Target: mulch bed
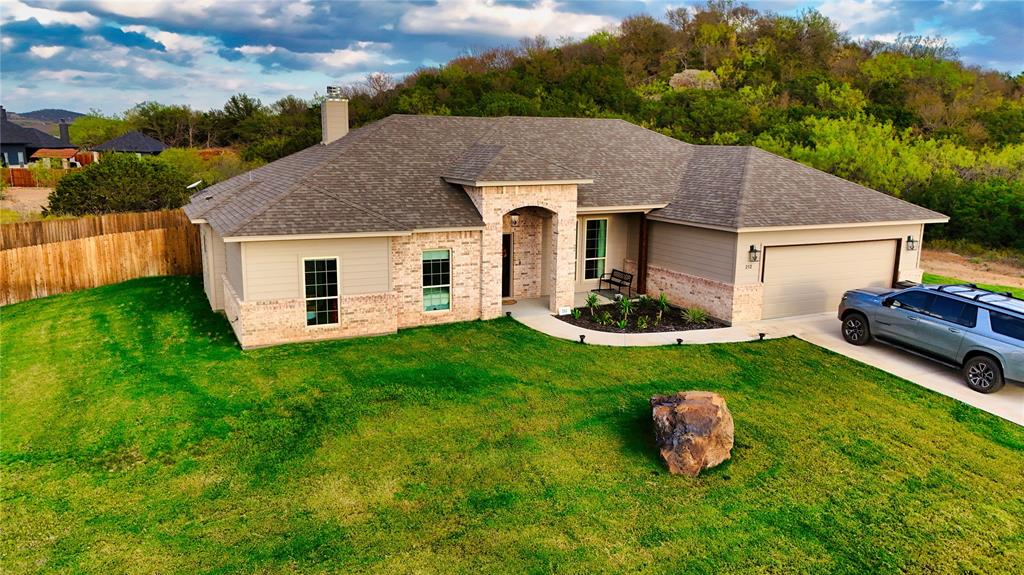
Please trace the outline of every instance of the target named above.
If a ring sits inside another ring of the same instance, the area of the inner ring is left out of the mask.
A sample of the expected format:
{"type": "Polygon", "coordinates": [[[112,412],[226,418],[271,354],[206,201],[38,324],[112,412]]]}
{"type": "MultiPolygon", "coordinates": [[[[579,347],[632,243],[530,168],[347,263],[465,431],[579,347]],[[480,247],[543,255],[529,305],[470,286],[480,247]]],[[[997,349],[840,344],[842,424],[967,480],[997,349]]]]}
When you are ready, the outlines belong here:
{"type": "Polygon", "coordinates": [[[597,318],[605,311],[611,314],[613,321],[617,322],[622,316],[616,303],[605,304],[597,307],[593,316],[587,307],[579,308],[581,312],[579,319],[575,319],[571,315],[555,316],[559,319],[567,323],[592,330],[616,333],[638,333],[679,331],[720,328],[728,326],[724,323],[709,316],[707,322],[698,324],[686,321],[682,316],[682,309],[672,306],[664,313],[659,324],[654,326],[654,321],[658,310],[656,305],[641,306],[638,300],[634,300],[632,309],[627,320],[627,329],[621,329],[614,324],[604,325],[598,322],[597,318]],[[648,329],[641,330],[636,327],[636,320],[645,315],[648,319],[648,329]]]}

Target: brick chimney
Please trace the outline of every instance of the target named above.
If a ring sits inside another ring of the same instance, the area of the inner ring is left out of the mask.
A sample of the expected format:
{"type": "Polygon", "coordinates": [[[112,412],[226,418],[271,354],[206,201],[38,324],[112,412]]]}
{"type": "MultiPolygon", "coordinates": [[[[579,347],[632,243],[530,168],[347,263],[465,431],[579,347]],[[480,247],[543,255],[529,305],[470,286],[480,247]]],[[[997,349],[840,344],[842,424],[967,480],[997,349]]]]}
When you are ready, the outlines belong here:
{"type": "Polygon", "coordinates": [[[61,118],[59,125],[59,138],[61,142],[70,145],[71,143],[69,131],[69,125],[66,121],[66,119],[61,118]]]}
{"type": "Polygon", "coordinates": [[[346,135],[349,129],[348,108],[348,100],[341,97],[340,87],[332,86],[327,86],[327,96],[321,106],[322,144],[328,144],[346,135]]]}

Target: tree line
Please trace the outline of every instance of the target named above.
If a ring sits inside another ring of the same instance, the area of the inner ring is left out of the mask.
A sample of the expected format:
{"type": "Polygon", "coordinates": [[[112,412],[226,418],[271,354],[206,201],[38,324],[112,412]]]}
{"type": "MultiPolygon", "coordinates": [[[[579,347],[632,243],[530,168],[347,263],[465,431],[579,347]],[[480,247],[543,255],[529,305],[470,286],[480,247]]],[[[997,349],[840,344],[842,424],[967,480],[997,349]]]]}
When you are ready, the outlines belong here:
{"type": "MultiPolygon", "coordinates": [[[[486,116],[517,115],[621,118],[690,143],[754,145],[890,194],[942,211],[954,218],[950,224],[929,230],[931,237],[962,238],[985,245],[1024,248],[1024,77],[964,65],[949,44],[940,38],[901,36],[892,42],[854,41],[840,32],[834,22],[812,9],[795,16],[764,13],[732,0],[714,0],[697,9],[670,9],[663,18],[641,15],[626,18],[615,30],[601,31],[579,41],[530,39],[513,46],[486,50],[455,58],[443,66],[418,70],[399,81],[385,74],[371,74],[365,81],[345,87],[353,128],[395,113],[486,116]]],[[[290,96],[268,105],[244,94],[232,96],[222,109],[206,111],[146,102],[115,118],[93,114],[76,120],[71,133],[77,143],[90,144],[119,130],[138,129],[173,146],[232,146],[249,162],[271,161],[320,141],[319,98],[305,100],[290,96]]]]}

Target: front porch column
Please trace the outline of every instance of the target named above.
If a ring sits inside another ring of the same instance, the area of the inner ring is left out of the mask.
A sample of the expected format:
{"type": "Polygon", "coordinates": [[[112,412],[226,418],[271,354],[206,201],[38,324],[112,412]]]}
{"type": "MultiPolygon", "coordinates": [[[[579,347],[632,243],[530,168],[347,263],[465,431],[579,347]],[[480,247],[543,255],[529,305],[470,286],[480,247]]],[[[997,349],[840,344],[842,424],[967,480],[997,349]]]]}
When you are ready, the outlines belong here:
{"type": "Polygon", "coordinates": [[[485,220],[485,228],[482,234],[481,257],[481,319],[485,320],[494,319],[500,317],[502,309],[502,259],[501,255],[503,227],[502,218],[500,213],[496,220],[485,220]]]}
{"type": "Polygon", "coordinates": [[[556,315],[561,307],[572,307],[574,303],[575,287],[576,224],[577,224],[575,211],[562,210],[553,216],[552,229],[552,248],[553,255],[552,276],[550,284],[549,309],[556,315]]]}

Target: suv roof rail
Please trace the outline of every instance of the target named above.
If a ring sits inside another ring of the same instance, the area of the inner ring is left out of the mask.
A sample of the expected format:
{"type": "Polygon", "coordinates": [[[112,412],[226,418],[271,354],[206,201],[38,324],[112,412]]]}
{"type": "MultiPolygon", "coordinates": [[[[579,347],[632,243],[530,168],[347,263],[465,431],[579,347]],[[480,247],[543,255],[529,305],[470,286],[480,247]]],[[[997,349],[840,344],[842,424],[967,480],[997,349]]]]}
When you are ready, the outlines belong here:
{"type": "Polygon", "coordinates": [[[938,291],[980,303],[992,305],[1018,313],[1021,313],[1017,306],[1006,305],[1002,302],[1024,302],[1024,300],[1013,295],[1011,291],[998,292],[979,287],[973,283],[965,283],[963,284],[950,284],[942,285],[932,288],[938,291]],[[996,295],[999,299],[994,301],[985,299],[996,295]],[[976,291],[983,292],[972,295],[968,295],[964,292],[971,292],[976,291]],[[963,288],[957,290],[949,289],[951,288],[963,288]]]}

